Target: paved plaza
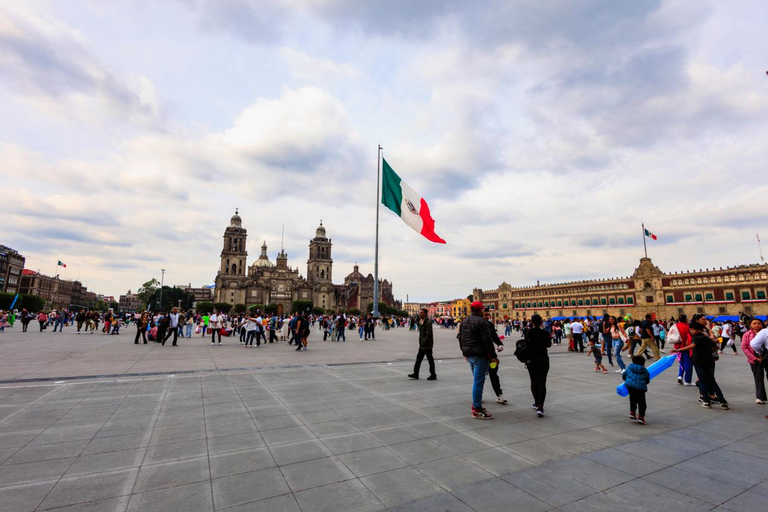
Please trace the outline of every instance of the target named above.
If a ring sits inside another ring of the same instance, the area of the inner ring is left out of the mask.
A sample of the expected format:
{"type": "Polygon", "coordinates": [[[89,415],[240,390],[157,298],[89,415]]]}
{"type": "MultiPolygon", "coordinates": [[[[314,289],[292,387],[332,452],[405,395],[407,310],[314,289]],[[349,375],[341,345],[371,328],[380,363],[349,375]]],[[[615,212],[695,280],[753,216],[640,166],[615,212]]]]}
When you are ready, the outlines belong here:
{"type": "Polygon", "coordinates": [[[527,374],[508,349],[503,353],[500,375],[509,406],[496,404],[488,382],[485,403],[495,418],[486,422],[470,418],[470,375],[452,331],[435,328],[438,381],[408,380],[417,347],[417,334],[403,329],[377,333],[377,341],[361,343],[351,335],[346,343],[325,342],[313,331],[308,352],[295,352],[284,343],[246,350],[234,338],[214,347],[200,337],[180,341],[181,346],[133,345],[133,331],[114,336],[19,332],[18,326],[0,335],[0,512],[51,510],[60,512],[143,511],[354,511],[387,510],[428,512],[501,511],[760,511],[768,501],[768,423],[765,406],[755,406],[751,374],[743,356],[722,355],[716,374],[733,410],[700,408],[695,388],[678,386],[672,369],[651,382],[646,426],[628,421],[628,402],[613,391],[621,379],[616,373],[597,374],[587,356],[567,353],[563,347],[553,348],[545,418],[539,420],[531,409],[527,374]]]}

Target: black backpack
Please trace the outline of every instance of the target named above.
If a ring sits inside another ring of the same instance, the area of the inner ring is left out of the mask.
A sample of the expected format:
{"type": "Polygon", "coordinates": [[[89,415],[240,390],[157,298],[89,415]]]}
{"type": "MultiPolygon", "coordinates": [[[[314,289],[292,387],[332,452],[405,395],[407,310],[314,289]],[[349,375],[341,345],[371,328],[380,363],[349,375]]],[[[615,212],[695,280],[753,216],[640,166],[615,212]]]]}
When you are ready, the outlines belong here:
{"type": "Polygon", "coordinates": [[[527,363],[530,359],[530,346],[527,338],[520,338],[516,343],[516,348],[514,354],[518,359],[521,363],[527,363]]]}

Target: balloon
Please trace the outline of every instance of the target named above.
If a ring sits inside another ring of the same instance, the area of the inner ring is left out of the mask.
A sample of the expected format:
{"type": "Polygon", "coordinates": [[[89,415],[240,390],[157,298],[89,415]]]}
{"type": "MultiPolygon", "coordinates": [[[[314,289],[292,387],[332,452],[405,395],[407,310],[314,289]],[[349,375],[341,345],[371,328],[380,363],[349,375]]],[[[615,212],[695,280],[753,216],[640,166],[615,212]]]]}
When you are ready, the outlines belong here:
{"type": "MultiPolygon", "coordinates": [[[[652,379],[667,369],[672,366],[677,358],[677,354],[671,354],[660,359],[648,367],[648,371],[651,379],[652,379]]],[[[623,397],[628,396],[628,390],[625,383],[623,383],[616,387],[616,393],[623,397]]]]}

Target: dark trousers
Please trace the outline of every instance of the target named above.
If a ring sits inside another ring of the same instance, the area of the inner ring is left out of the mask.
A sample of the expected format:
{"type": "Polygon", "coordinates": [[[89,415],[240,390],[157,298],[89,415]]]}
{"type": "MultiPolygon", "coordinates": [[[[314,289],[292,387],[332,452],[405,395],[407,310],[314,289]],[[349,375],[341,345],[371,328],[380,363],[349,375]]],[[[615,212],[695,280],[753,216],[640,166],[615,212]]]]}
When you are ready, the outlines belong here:
{"type": "Polygon", "coordinates": [[[423,360],[426,355],[429,366],[430,371],[430,375],[436,375],[435,368],[435,363],[433,357],[432,349],[419,349],[414,367],[414,374],[418,375],[423,360]]]}
{"type": "Polygon", "coordinates": [[[637,413],[640,417],[644,417],[646,412],[646,392],[638,389],[627,387],[629,395],[630,405],[630,411],[634,414],[637,410],[637,413]]]}
{"type": "Polygon", "coordinates": [[[42,332],[44,329],[45,324],[46,326],[46,321],[39,321],[40,328],[40,332],[42,332]]]}
{"type": "Polygon", "coordinates": [[[261,344],[260,343],[259,340],[263,340],[264,344],[268,343],[267,342],[266,336],[263,327],[256,331],[258,333],[256,334],[257,340],[257,345],[261,344]]]}
{"type": "Polygon", "coordinates": [[[766,395],[765,382],[764,380],[766,376],[764,368],[762,367],[760,363],[750,365],[754,377],[756,393],[756,398],[763,401],[767,401],[766,395]]]}
{"type": "Polygon", "coordinates": [[[546,381],[550,365],[548,357],[539,361],[532,361],[527,364],[531,385],[531,390],[534,402],[538,409],[543,411],[543,408],[546,396],[546,381]]]}
{"type": "Polygon", "coordinates": [[[145,344],[147,343],[146,334],[146,326],[142,326],[139,324],[137,324],[137,331],[135,339],[135,344],[139,344],[139,338],[142,337],[143,339],[143,343],[145,344]]]}
{"type": "Polygon", "coordinates": [[[583,335],[582,333],[573,333],[574,350],[581,352],[584,352],[583,335]]]}
{"type": "Polygon", "coordinates": [[[277,340],[275,329],[274,328],[269,330],[269,343],[273,343],[278,341],[277,340]]]}
{"type": "Polygon", "coordinates": [[[240,327],[239,330],[240,343],[245,343],[246,339],[246,335],[248,331],[246,331],[244,327],[240,327]]]}
{"type": "Polygon", "coordinates": [[[168,332],[164,338],[163,337],[162,345],[164,345],[167,340],[173,335],[173,340],[172,344],[175,345],[177,344],[178,334],[178,327],[172,327],[170,328],[169,328],[168,332]]]}
{"type": "MultiPolygon", "coordinates": [[[[730,338],[724,337],[722,337],[722,343],[721,341],[720,351],[724,351],[726,349],[728,341],[730,340],[730,338]]],[[[734,341],[734,344],[730,347],[733,349],[734,353],[737,353],[736,343],[734,341]]]]}
{"type": "Polygon", "coordinates": [[[604,351],[607,356],[610,365],[613,366],[612,339],[610,335],[603,335],[603,347],[604,351]]]}
{"type": "Polygon", "coordinates": [[[165,339],[166,331],[166,329],[162,328],[158,328],[156,342],[160,342],[163,343],[165,339]]]}
{"type": "Polygon", "coordinates": [[[497,365],[494,369],[489,366],[489,371],[488,373],[491,384],[496,396],[499,396],[503,394],[500,384],[500,380],[498,375],[498,371],[499,367],[497,363],[497,365]]]}
{"type": "Polygon", "coordinates": [[[703,367],[698,365],[694,365],[694,368],[699,379],[699,387],[701,396],[705,403],[710,403],[710,394],[714,394],[721,403],[726,403],[721,390],[715,379],[715,367],[703,367]]]}
{"type": "Polygon", "coordinates": [[[253,341],[255,337],[256,333],[255,329],[250,331],[247,331],[246,337],[245,340],[245,345],[253,345],[253,341]]]}
{"type": "Polygon", "coordinates": [[[221,343],[221,336],[219,328],[212,328],[211,330],[210,328],[212,344],[215,343],[215,339],[218,334],[218,342],[221,343]]]}

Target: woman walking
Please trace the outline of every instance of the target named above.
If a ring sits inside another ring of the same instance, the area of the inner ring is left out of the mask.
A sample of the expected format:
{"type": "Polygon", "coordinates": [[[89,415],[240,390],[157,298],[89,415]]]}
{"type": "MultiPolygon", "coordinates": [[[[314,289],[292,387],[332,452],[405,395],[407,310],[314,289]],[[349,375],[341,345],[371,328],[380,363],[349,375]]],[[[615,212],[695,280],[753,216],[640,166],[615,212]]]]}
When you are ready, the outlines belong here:
{"type": "Polygon", "coordinates": [[[535,313],[531,318],[532,327],[529,331],[527,335],[529,358],[526,363],[527,371],[528,369],[531,385],[531,390],[534,402],[532,406],[536,411],[538,417],[544,417],[544,404],[546,396],[546,381],[550,365],[548,355],[548,348],[551,347],[551,338],[550,333],[541,328],[542,322],[542,317],[535,313]]]}
{"type": "Polygon", "coordinates": [[[754,377],[756,396],[755,404],[766,404],[767,399],[764,378],[765,380],[765,371],[759,356],[750,345],[755,336],[765,327],[761,319],[753,318],[749,324],[750,330],[743,334],[741,345],[742,351],[746,356],[754,377]]]}
{"type": "Polygon", "coordinates": [[[621,356],[621,352],[625,347],[625,343],[628,339],[627,335],[623,328],[619,325],[615,316],[611,316],[605,329],[606,334],[610,335],[611,341],[611,348],[614,352],[615,358],[619,367],[616,373],[624,373],[626,366],[621,356]]]}

